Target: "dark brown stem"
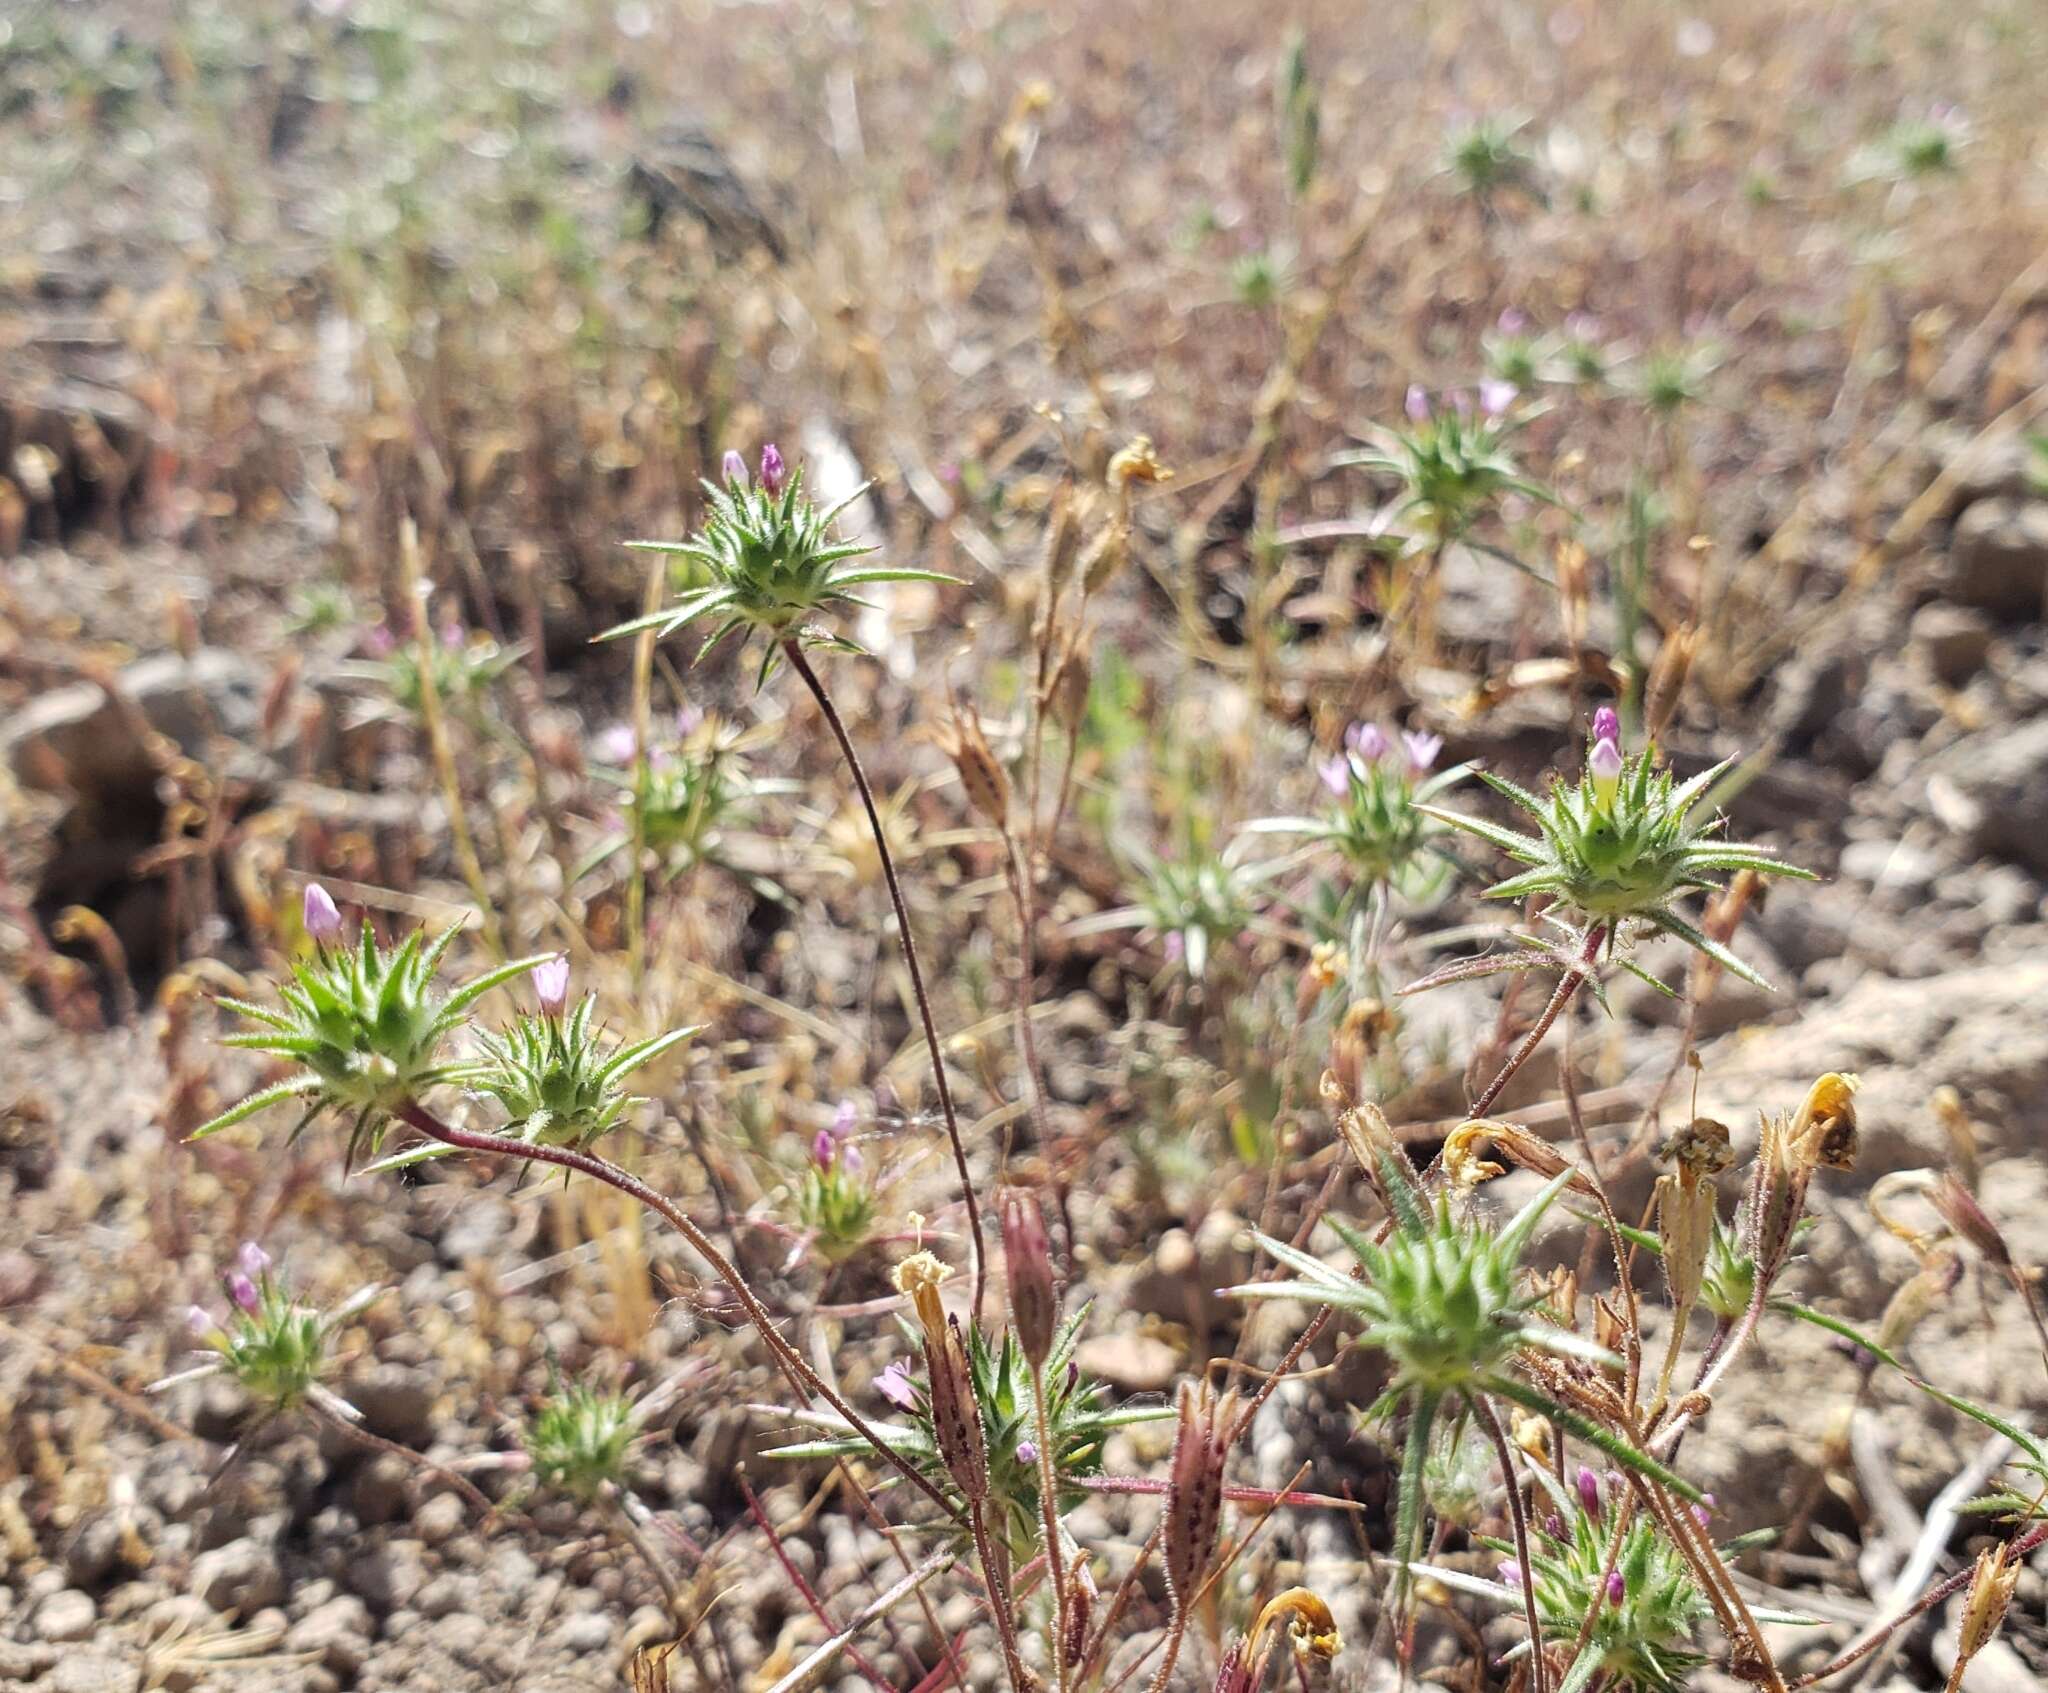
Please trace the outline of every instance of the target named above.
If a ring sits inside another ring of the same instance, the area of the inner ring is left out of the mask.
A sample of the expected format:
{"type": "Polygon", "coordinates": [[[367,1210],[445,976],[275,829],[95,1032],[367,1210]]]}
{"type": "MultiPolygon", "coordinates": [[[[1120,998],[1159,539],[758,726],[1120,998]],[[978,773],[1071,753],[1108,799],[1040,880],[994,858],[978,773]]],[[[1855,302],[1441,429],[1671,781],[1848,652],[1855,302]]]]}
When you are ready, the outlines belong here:
{"type": "Polygon", "coordinates": [[[984,1505],[976,1502],[970,1505],[972,1534],[993,1617],[1004,1656],[1009,1682],[1014,1693],[1030,1693],[1036,1685],[1023,1666],[1016,1636],[1007,1566],[996,1561],[995,1549],[988,1533],[984,1505]]]}
{"type": "Polygon", "coordinates": [[[788,636],[780,643],[785,657],[812,693],[836,740],[855,783],[871,829],[898,925],[900,942],[918,1008],[940,1104],[956,1166],[972,1240],[974,1279],[974,1312],[977,1323],[983,1308],[987,1271],[982,1221],[928,994],[918,960],[911,923],[884,828],[871,789],[845,725],[817,673],[809,663],[796,636],[788,636]]]}
{"type": "Polygon", "coordinates": [[[1513,1461],[1513,1449],[1490,1404],[1480,1394],[1467,1395],[1476,1418],[1494,1445],[1505,1485],[1531,1649],[1529,1660],[1529,1693],[1547,1693],[1548,1673],[1540,1616],[1535,1591],[1534,1568],[1529,1547],[1526,1511],[1513,1461]]]}
{"type": "Polygon", "coordinates": [[[462,1150],[553,1164],[606,1184],[661,1215],[726,1284],[796,1390],[822,1399],[894,1469],[957,1523],[961,1514],[926,1477],[890,1448],[852,1406],[805,1361],[775,1327],[773,1319],[737,1269],[699,1227],[676,1204],[632,1174],[589,1152],[528,1142],[448,1125],[415,1101],[407,1101],[393,1115],[434,1140],[462,1150]]]}
{"type": "Polygon", "coordinates": [[[1576,963],[1563,975],[1553,996],[1529,1033],[1485,1091],[1469,1108],[1469,1116],[1476,1118],[1485,1115],[1513,1077],[1532,1055],[1556,1020],[1591,973],[1591,967],[1606,933],[1605,925],[1595,924],[1588,932],[1584,946],[1576,963]]]}

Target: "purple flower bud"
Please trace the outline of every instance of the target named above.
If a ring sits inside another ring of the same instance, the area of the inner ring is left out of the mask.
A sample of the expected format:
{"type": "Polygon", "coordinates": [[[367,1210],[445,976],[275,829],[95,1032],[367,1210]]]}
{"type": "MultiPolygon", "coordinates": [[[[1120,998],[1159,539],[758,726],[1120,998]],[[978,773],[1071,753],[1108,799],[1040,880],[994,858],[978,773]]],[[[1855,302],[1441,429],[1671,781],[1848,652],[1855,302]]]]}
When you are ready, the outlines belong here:
{"type": "Polygon", "coordinates": [[[701,709],[693,705],[686,704],[678,708],[675,719],[675,728],[678,738],[687,738],[704,722],[704,714],[701,709]]]}
{"type": "Polygon", "coordinates": [[[1588,769],[1592,779],[1596,796],[1604,803],[1612,799],[1617,789],[1624,762],[1618,743],[1611,739],[1603,739],[1596,742],[1588,761],[1588,769]]]}
{"type": "Polygon", "coordinates": [[[254,1240],[242,1242],[237,1254],[237,1265],[243,1274],[252,1278],[260,1277],[271,1268],[273,1261],[270,1255],[254,1240]]]}
{"type": "Polygon", "coordinates": [[[849,1177],[857,1177],[864,1169],[864,1160],[857,1145],[847,1144],[840,1149],[841,1166],[844,1174],[849,1177]]]}
{"type": "Polygon", "coordinates": [[[1389,746],[1385,732],[1375,723],[1355,723],[1346,730],[1345,742],[1348,749],[1366,764],[1375,763],[1385,756],[1389,746]]]}
{"type": "Polygon", "coordinates": [[[1027,1439],[1019,1442],[1016,1451],[1016,1456],[1021,1463],[1028,1465],[1036,1465],[1039,1458],[1039,1450],[1035,1442],[1027,1439]]]}
{"type": "Polygon", "coordinates": [[[1504,309],[1499,317],[1497,326],[1501,333],[1511,336],[1518,336],[1524,333],[1528,325],[1529,320],[1526,312],[1517,307],[1510,306],[1504,309]]]}
{"type": "Polygon", "coordinates": [[[1442,737],[1423,731],[1403,731],[1402,739],[1412,773],[1420,774],[1431,769],[1442,750],[1443,744],[1442,737]]]}
{"type": "Polygon", "coordinates": [[[783,458],[775,444],[769,443],[763,446],[760,463],[760,481],[763,488],[771,497],[778,497],[783,489],[787,474],[783,458]]]}
{"type": "Polygon", "coordinates": [[[1462,389],[1450,391],[1447,397],[1452,408],[1461,418],[1469,418],[1473,409],[1472,397],[1469,391],[1462,389]]]}
{"type": "Polygon", "coordinates": [[[1497,1573],[1499,1581],[1508,1587],[1519,1588],[1523,1581],[1523,1573],[1520,1564],[1513,1560],[1505,1560],[1498,1567],[1497,1573]]]}
{"type": "Polygon", "coordinates": [[[1712,1515],[1717,1505],[1716,1496],[1710,1492],[1702,1495],[1701,1502],[1691,1507],[1696,1520],[1703,1529],[1710,1525],[1712,1515]]]}
{"type": "Polygon", "coordinates": [[[532,973],[532,981],[542,1013],[550,1017],[559,1016],[566,1007],[569,992],[570,966],[566,954],[559,954],[535,966],[532,973]]]}
{"type": "Polygon", "coordinates": [[[737,450],[729,449],[723,455],[721,467],[723,479],[728,487],[746,486],[750,479],[743,457],[737,450]]]}
{"type": "Polygon", "coordinates": [[[1348,790],[1351,770],[1350,758],[1340,754],[1320,762],[1317,768],[1319,778],[1332,795],[1339,798],[1344,797],[1348,790]]]}
{"type": "Polygon", "coordinates": [[[811,1149],[812,1158],[815,1166],[822,1170],[830,1170],[835,1162],[838,1150],[837,1143],[829,1129],[820,1129],[814,1137],[811,1149]]]}
{"type": "Polygon", "coordinates": [[[1410,384],[1405,392],[1404,411],[1410,422],[1419,423],[1426,421],[1431,413],[1431,402],[1427,390],[1419,384],[1410,384]]]}
{"type": "Polygon", "coordinates": [[[1618,1606],[1623,1603],[1626,1596],[1626,1584],[1621,1573],[1618,1569],[1609,1572],[1606,1583],[1607,1596],[1611,1604],[1618,1606]]]}
{"type": "Polygon", "coordinates": [[[1582,1465],[1578,1471],[1576,1482],[1578,1494],[1584,1511],[1590,1516],[1598,1516],[1601,1509],[1601,1496],[1598,1478],[1590,1468],[1582,1465]]]}
{"type": "Polygon", "coordinates": [[[914,1410],[917,1403],[917,1393],[904,1360],[898,1359],[887,1366],[876,1381],[877,1391],[890,1403],[904,1410],[914,1410]]]}
{"type": "Polygon", "coordinates": [[[1496,418],[1504,414],[1517,398],[1519,391],[1515,384],[1502,379],[1488,378],[1479,384],[1479,402],[1482,413],[1489,418],[1496,418]]]}
{"type": "Polygon", "coordinates": [[[205,1308],[197,1304],[189,1306],[186,1316],[186,1327],[195,1338],[204,1338],[213,1332],[215,1325],[214,1319],[205,1308]]]}
{"type": "Polygon", "coordinates": [[[458,617],[451,616],[443,621],[440,630],[440,639],[444,648],[450,651],[460,650],[465,642],[465,631],[458,617]]]}
{"type": "Polygon", "coordinates": [[[245,1312],[255,1312],[260,1302],[257,1287],[251,1278],[239,1271],[234,1271],[225,1278],[226,1289],[234,1304],[245,1312]]]}
{"type": "Polygon", "coordinates": [[[1621,732],[1618,714],[1613,707],[1604,705],[1596,709],[1592,722],[1592,733],[1595,740],[1610,740],[1619,741],[1621,732]]]}
{"type": "Polygon", "coordinates": [[[1563,1540],[1566,1531],[1562,1518],[1557,1512],[1547,1513],[1544,1523],[1544,1530],[1554,1540],[1563,1540]]]}
{"type": "Polygon", "coordinates": [[[372,659],[385,659],[395,650],[397,643],[396,637],[387,624],[380,622],[367,630],[362,637],[362,645],[372,659]]]}
{"type": "Polygon", "coordinates": [[[337,943],[342,937],[342,924],[337,906],[324,887],[316,882],[309,882],[304,889],[302,908],[302,923],[307,934],[316,944],[323,947],[337,943]]]}

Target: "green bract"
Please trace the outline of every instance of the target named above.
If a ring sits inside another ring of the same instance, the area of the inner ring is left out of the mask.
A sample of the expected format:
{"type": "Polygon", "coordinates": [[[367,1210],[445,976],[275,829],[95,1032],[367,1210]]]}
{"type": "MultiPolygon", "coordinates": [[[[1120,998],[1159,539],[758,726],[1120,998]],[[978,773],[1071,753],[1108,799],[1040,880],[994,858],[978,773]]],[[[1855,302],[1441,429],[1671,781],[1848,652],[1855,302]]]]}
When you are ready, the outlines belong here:
{"type": "Polygon", "coordinates": [[[1410,898],[1423,898],[1439,885],[1451,861],[1431,848],[1431,838],[1444,832],[1421,806],[1469,775],[1476,767],[1468,763],[1423,777],[1395,758],[1351,758],[1344,762],[1345,791],[1335,807],[1320,817],[1286,816],[1259,819],[1246,825],[1246,833],[1298,834],[1335,849],[1354,874],[1353,890],[1381,882],[1410,898]]]}
{"type": "Polygon", "coordinates": [[[1772,848],[1720,840],[1722,817],[1694,815],[1703,792],[1733,761],[1727,760],[1679,785],[1657,764],[1654,746],[1625,761],[1617,779],[1604,785],[1589,773],[1573,786],[1557,780],[1547,801],[1494,774],[1482,770],[1481,779],[1513,801],[1538,823],[1540,838],[1462,814],[1423,806],[1426,813],[1492,843],[1529,869],[1487,889],[1488,897],[1519,900],[1538,893],[1551,894],[1591,931],[1602,930],[1610,952],[1620,924],[1633,919],[1672,933],[1745,980],[1765,988],[1770,984],[1727,949],[1670,908],[1673,901],[1689,891],[1717,888],[1717,874],[1744,870],[1814,881],[1814,873],[1782,861],[1772,848]]]}
{"type": "Polygon", "coordinates": [[[280,987],[281,1009],[270,1009],[227,997],[219,1002],[259,1028],[228,1038],[226,1044],[295,1060],[299,1072],[248,1097],[196,1130],[193,1139],[211,1135],[287,1098],[308,1101],[299,1129],[325,1108],[353,1116],[348,1154],[351,1163],[361,1146],[377,1150],[395,1112],[421,1092],[460,1073],[440,1056],[448,1035],[465,1021],[471,1007],[490,989],[525,974],[543,960],[538,955],[497,966],[442,997],[433,990],[434,977],[457,931],[451,928],[426,943],[417,929],[392,949],[381,947],[366,924],[355,947],[336,945],[292,966],[293,981],[280,987]]]}
{"type": "Polygon", "coordinates": [[[1286,860],[1249,864],[1238,862],[1237,843],[1218,855],[1193,848],[1181,859],[1161,859],[1133,844],[1124,848],[1143,880],[1135,903],[1086,916],[1069,925],[1069,932],[1077,935],[1138,928],[1178,940],[1188,976],[1202,981],[1217,947],[1228,943],[1258,920],[1252,901],[1258,888],[1288,867],[1286,860]]]}
{"type": "Polygon", "coordinates": [[[613,639],[651,629],[663,639],[706,615],[720,619],[699,655],[734,631],[751,628],[769,637],[757,680],[765,682],[774,665],[778,644],[785,639],[857,651],[851,642],[809,625],[806,620],[840,606],[866,604],[849,590],[868,584],[898,581],[952,582],[958,579],[922,569],[848,568],[850,562],[876,550],[872,546],[833,539],[833,523],[865,490],[865,486],[822,513],[803,493],[803,471],[795,468],[777,491],[742,474],[730,477],[723,488],[703,483],[710,511],[702,528],[687,541],[630,541],[631,548],[673,555],[698,570],[701,581],[672,606],[606,631],[602,639],[613,639]]]}
{"type": "Polygon", "coordinates": [[[804,1172],[795,1191],[798,1218],[815,1246],[827,1260],[845,1259],[867,1243],[875,1222],[876,1208],[874,1184],[863,1170],[852,1167],[842,1158],[826,1166],[813,1162],[804,1172]]]}
{"type": "MultiPolygon", "coordinates": [[[[967,1325],[965,1339],[972,1396],[981,1413],[985,1438],[991,1527],[1002,1533],[1020,1563],[1030,1556],[1040,1530],[1040,1471],[1035,1455],[1027,1458],[1019,1450],[1037,1438],[1031,1369],[1010,1332],[993,1346],[977,1325],[967,1325]]],[[[1101,1473],[1105,1437],[1114,1428],[1172,1417],[1172,1409],[1161,1405],[1105,1412],[1101,1407],[1102,1386],[1083,1375],[1072,1360],[1085,1308],[1060,1325],[1044,1368],[1053,1470],[1063,1483],[1101,1473]]],[[[881,1439],[928,1477],[949,1499],[958,1500],[958,1487],[940,1455],[926,1391],[918,1384],[904,1423],[870,1424],[881,1439]]],[[[775,1448],[764,1456],[797,1459],[849,1457],[871,1450],[862,1439],[846,1436],[775,1448]]],[[[796,1412],[797,1420],[835,1435],[846,1426],[832,1413],[796,1412]]],[[[1079,1502],[1079,1489],[1059,1501],[1063,1512],[1079,1502]]]]}
{"type": "Polygon", "coordinates": [[[625,1486],[627,1461],[642,1428],[633,1403],[627,1396],[577,1383],[559,1391],[538,1407],[522,1438],[537,1481],[586,1503],[625,1486]]]}
{"type": "MultiPolygon", "coordinates": [[[[1551,491],[1523,475],[1507,443],[1532,413],[1488,416],[1487,409],[1440,403],[1406,429],[1379,431],[1383,444],[1342,455],[1333,462],[1355,464],[1392,475],[1401,482],[1404,497],[1393,515],[1420,546],[1437,547],[1462,539],[1501,494],[1512,492],[1552,505],[1559,503],[1551,491]]],[[[1487,549],[1490,555],[1523,569],[1519,559],[1487,549]]]]}
{"type": "Polygon", "coordinates": [[[696,1031],[685,1027],[624,1045],[610,1046],[590,1028],[596,1001],[587,995],[567,1017],[525,1016],[499,1035],[479,1031],[477,1040],[486,1057],[461,1069],[459,1080],[494,1097],[508,1114],[504,1134],[529,1143],[585,1148],[615,1127],[627,1109],[643,1101],[624,1092],[623,1079],[696,1031]]]}

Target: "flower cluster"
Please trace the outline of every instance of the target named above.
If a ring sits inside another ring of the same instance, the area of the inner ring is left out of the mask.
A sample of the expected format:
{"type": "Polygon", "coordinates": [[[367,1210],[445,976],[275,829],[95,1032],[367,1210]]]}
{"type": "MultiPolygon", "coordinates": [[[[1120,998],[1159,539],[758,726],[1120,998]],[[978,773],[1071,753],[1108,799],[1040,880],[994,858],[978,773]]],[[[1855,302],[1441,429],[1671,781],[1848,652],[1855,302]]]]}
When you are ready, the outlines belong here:
{"type": "Polygon", "coordinates": [[[630,1455],[642,1432],[642,1421],[631,1399],[624,1394],[576,1383],[555,1392],[537,1408],[524,1431],[523,1442],[536,1481],[587,1504],[624,1489],[630,1455]]]}
{"type": "MultiPolygon", "coordinates": [[[[625,790],[619,803],[636,828],[612,830],[578,869],[579,877],[627,848],[636,836],[670,875],[679,875],[701,864],[711,864],[745,877],[725,856],[725,831],[747,822],[758,800],[772,793],[792,790],[794,783],[758,777],[750,770],[741,735],[717,719],[684,713],[677,718],[678,742],[651,750],[645,762],[637,762],[635,737],[630,725],[619,724],[599,739],[596,750],[605,761],[593,771],[599,780],[625,790]]],[[[772,892],[758,878],[747,876],[759,891],[772,892]]]]}
{"type": "Polygon", "coordinates": [[[1334,848],[1355,876],[1354,890],[1384,884],[1412,898],[1421,898],[1438,886],[1452,861],[1430,844],[1444,830],[1419,807],[1464,778],[1474,767],[1468,763],[1442,772],[1432,770],[1442,749],[1441,737],[1421,731],[1403,731],[1397,745],[1376,724],[1360,723],[1346,730],[1343,751],[1317,765],[1321,783],[1339,804],[1321,817],[1294,816],[1260,819],[1247,826],[1249,832],[1301,835],[1334,848]]]}
{"type": "Polygon", "coordinates": [[[1409,387],[1405,400],[1406,428],[1382,432],[1381,443],[1344,456],[1339,460],[1391,475],[1401,483],[1402,497],[1392,516],[1405,525],[1418,545],[1435,550],[1464,537],[1502,494],[1514,492],[1545,503],[1556,503],[1554,494],[1523,474],[1509,447],[1510,438],[1532,413],[1512,414],[1518,394],[1515,384],[1491,377],[1480,384],[1477,399],[1461,389],[1436,397],[1418,385],[1409,387]]]}
{"type": "Polygon", "coordinates": [[[1557,780],[1546,800],[1493,773],[1480,771],[1481,779],[1516,803],[1536,821],[1541,836],[1530,836],[1460,813],[1425,808],[1428,814],[1488,841],[1528,868],[1486,890],[1490,898],[1521,900],[1535,894],[1551,894],[1591,939],[1604,937],[1610,953],[1624,923],[1635,921],[1674,934],[1748,982],[1769,985],[1729,950],[1671,908],[1681,894],[1718,887],[1717,874],[1743,871],[1813,880],[1813,873],[1785,862],[1770,847],[1721,840],[1722,818],[1698,814],[1702,796],[1734,760],[1730,759],[1680,784],[1661,766],[1654,745],[1630,757],[1623,751],[1618,717],[1610,706],[1596,711],[1584,776],[1573,786],[1557,780]]]}
{"type": "Polygon", "coordinates": [[[187,1325],[196,1343],[214,1355],[200,1365],[153,1384],[151,1392],[214,1374],[230,1375],[252,1399],[277,1411],[290,1410],[311,1399],[331,1414],[354,1420],[359,1413],[322,1385],[334,1362],[330,1343],[335,1333],[377,1297],[378,1288],[364,1289],[330,1313],[297,1304],[260,1244],[243,1242],[232,1266],[220,1276],[229,1307],[222,1318],[196,1303],[188,1312],[187,1325]]]}
{"type": "Polygon", "coordinates": [[[839,1261],[867,1244],[876,1218],[875,1184],[853,1135],[856,1117],[851,1101],[843,1101],[830,1126],[819,1129],[810,1144],[808,1161],[795,1195],[799,1220],[812,1242],[828,1261],[839,1261]]]}
{"type": "Polygon", "coordinates": [[[636,549],[671,555],[696,576],[676,604],[607,631],[604,639],[618,638],[651,629],[662,639],[705,616],[720,620],[699,653],[736,631],[753,630],[768,637],[757,678],[765,683],[783,641],[853,650],[850,642],[811,626],[808,620],[837,606],[863,604],[850,589],[894,581],[952,582],[955,578],[924,570],[852,566],[875,548],[833,538],[833,528],[840,515],[865,492],[865,486],[822,512],[803,494],[804,471],[788,469],[773,443],[762,449],[759,478],[750,477],[738,453],[728,452],[722,465],[723,487],[704,482],[709,512],[702,530],[685,541],[631,541],[636,549]]]}
{"type": "Polygon", "coordinates": [[[394,948],[381,947],[366,923],[353,947],[345,944],[342,921],[331,897],[316,882],[305,891],[302,923],[316,950],[312,959],[293,964],[293,981],[280,989],[282,1008],[272,1009],[225,997],[220,1003],[258,1028],[229,1038],[226,1044],[290,1059],[300,1067],[295,1074],[240,1101],[195,1131],[193,1139],[209,1136],[288,1098],[307,1102],[300,1128],[325,1108],[351,1117],[349,1160],[363,1147],[376,1151],[395,1113],[430,1087],[459,1077],[462,1069],[445,1058],[446,1041],[489,989],[524,975],[543,959],[531,956],[494,967],[445,995],[435,991],[435,977],[457,930],[449,928],[429,942],[416,930],[394,948]]]}

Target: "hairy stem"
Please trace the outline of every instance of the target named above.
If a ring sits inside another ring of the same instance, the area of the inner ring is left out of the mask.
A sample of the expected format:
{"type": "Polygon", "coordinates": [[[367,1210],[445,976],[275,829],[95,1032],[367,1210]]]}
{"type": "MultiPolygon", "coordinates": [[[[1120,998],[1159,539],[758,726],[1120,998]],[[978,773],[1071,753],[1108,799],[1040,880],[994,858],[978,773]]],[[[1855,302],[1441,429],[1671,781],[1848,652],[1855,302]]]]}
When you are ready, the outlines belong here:
{"type": "Polygon", "coordinates": [[[1042,1518],[1048,1568],[1053,1591],[1054,1625],[1051,1654],[1059,1693],[1067,1693],[1068,1679],[1065,1652],[1068,1622],[1068,1600],[1061,1543],[1057,1491],[1057,1481],[1047,1403],[1046,1375],[1042,1361],[1033,1365],[1033,1388],[1042,1518]]]}
{"type": "Polygon", "coordinates": [[[1533,1054],[1553,1024],[1591,973],[1593,962],[1606,935],[1606,925],[1596,924],[1589,930],[1577,962],[1561,978],[1551,999],[1526,1037],[1483,1093],[1469,1108],[1469,1117],[1483,1117],[1519,1070],[1533,1054]]]}
{"type": "Polygon", "coordinates": [[[1017,1640],[1006,1563],[998,1563],[995,1548],[988,1533],[985,1508],[979,1500],[970,1504],[972,1533],[992,1615],[1004,1656],[1009,1683],[1014,1693],[1031,1693],[1036,1684],[1023,1666],[1017,1640]]]}
{"type": "Polygon", "coordinates": [[[910,918],[886,835],[867,777],[846,728],[822,682],[804,654],[799,639],[790,635],[781,642],[784,656],[809,688],[836,740],[856,786],[871,829],[899,929],[899,939],[915,997],[971,1233],[974,1274],[974,1314],[978,1323],[983,1306],[987,1273],[983,1227],[926,985],[918,960],[910,918]]]}
{"type": "Polygon", "coordinates": [[[1513,1460],[1513,1448],[1492,1407],[1480,1394],[1466,1396],[1476,1418],[1494,1445],[1506,1489],[1515,1553],[1521,1575],[1521,1588],[1531,1647],[1529,1661],[1529,1693],[1547,1693],[1548,1671],[1535,1588],[1534,1567],[1529,1546],[1526,1510],[1513,1460]]]}

